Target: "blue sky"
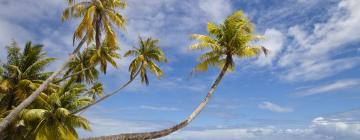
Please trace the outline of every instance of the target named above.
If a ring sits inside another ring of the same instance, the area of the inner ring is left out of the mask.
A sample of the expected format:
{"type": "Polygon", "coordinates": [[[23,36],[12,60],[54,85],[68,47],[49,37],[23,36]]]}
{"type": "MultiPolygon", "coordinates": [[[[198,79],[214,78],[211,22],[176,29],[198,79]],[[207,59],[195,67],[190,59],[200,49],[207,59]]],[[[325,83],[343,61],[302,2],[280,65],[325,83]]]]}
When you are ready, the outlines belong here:
{"type": "MultiPolygon", "coordinates": [[[[217,75],[218,69],[213,69],[204,73],[198,73],[190,78],[189,75],[200,53],[187,50],[187,46],[193,42],[188,36],[195,33],[206,34],[206,22],[221,23],[226,16],[237,10],[242,10],[256,25],[258,34],[266,36],[266,40],[253,43],[267,46],[271,51],[270,56],[236,61],[236,71],[227,74],[206,109],[186,128],[164,139],[184,139],[188,140],[211,139],[274,140],[351,140],[360,139],[360,46],[360,1],[352,0],[251,0],[130,0],[127,10],[121,12],[129,19],[126,31],[119,31],[118,36],[122,53],[132,46],[136,45],[137,36],[150,36],[160,39],[160,43],[169,59],[169,63],[161,65],[165,72],[165,76],[161,80],[151,77],[150,85],[146,86],[137,81],[120,93],[82,114],[91,121],[93,132],[81,132],[82,137],[116,134],[123,132],[138,132],[162,129],[177,123],[190,114],[206,94],[208,88],[217,75]]],[[[0,0],[0,59],[5,57],[4,47],[14,39],[21,44],[28,40],[45,45],[49,55],[60,59],[48,69],[55,69],[72,49],[72,33],[79,20],[61,23],[60,18],[61,12],[65,5],[64,0],[20,0],[14,1],[0,0]]],[[[119,59],[120,69],[110,69],[109,73],[100,77],[108,92],[125,82],[128,78],[127,67],[131,59],[119,59]]]]}

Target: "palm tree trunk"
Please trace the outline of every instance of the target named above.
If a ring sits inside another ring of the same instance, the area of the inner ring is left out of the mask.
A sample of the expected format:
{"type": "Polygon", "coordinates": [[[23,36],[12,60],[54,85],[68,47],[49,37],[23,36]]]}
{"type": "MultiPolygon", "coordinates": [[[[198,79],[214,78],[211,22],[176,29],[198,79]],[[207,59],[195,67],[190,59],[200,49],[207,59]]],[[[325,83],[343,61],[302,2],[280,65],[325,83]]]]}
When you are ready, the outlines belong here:
{"type": "Polygon", "coordinates": [[[68,63],[72,61],[75,56],[75,55],[80,49],[84,43],[85,43],[87,34],[86,34],[82,40],[79,43],[77,47],[72,53],[60,68],[56,70],[53,74],[44,81],[31,95],[23,101],[6,116],[0,123],[0,134],[4,131],[7,126],[16,118],[18,114],[35,100],[39,95],[55,78],[67,67],[68,63]]]}
{"type": "MultiPolygon", "coordinates": [[[[96,16],[95,25],[95,37],[96,49],[99,49],[101,44],[100,40],[101,34],[100,25],[101,27],[101,15],[97,14],[96,16]]],[[[97,12],[95,13],[99,13],[101,12],[97,12]]]]}
{"type": "Polygon", "coordinates": [[[10,98],[8,102],[7,109],[5,110],[11,110],[14,103],[15,98],[15,94],[12,90],[11,92],[8,92],[11,94],[9,98],[10,98]]]}
{"type": "Polygon", "coordinates": [[[117,93],[121,90],[126,87],[136,78],[140,71],[138,71],[134,76],[133,78],[132,78],[126,83],[120,87],[109,94],[106,95],[102,97],[96,101],[92,103],[77,110],[71,113],[73,115],[74,115],[82,111],[84,111],[88,108],[108,98],[111,96],[115,95],[117,93]]]}
{"type": "Polygon", "coordinates": [[[213,84],[210,89],[206,97],[205,98],[193,112],[184,120],[180,123],[169,128],[158,131],[139,133],[131,133],[123,134],[108,136],[89,138],[83,139],[86,140],[140,140],[153,139],[163,137],[183,128],[189,124],[195,117],[199,115],[199,114],[205,107],[209,101],[212,95],[224,76],[229,66],[230,66],[231,58],[229,55],[227,58],[228,61],[225,64],[214,83],[213,84]]]}

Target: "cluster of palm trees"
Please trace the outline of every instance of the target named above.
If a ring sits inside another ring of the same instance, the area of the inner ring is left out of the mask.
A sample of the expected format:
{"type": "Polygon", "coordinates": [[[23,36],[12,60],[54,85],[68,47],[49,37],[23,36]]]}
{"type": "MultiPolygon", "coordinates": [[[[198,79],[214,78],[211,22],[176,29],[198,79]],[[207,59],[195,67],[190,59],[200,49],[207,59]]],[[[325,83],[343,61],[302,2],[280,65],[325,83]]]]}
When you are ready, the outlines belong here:
{"type": "MultiPolygon", "coordinates": [[[[67,0],[69,7],[64,10],[62,19],[67,20],[71,18],[83,18],[74,33],[73,40],[74,44],[79,41],[73,52],[60,68],[52,72],[45,72],[46,67],[56,59],[46,57],[42,45],[33,45],[29,41],[22,51],[15,42],[7,47],[8,53],[7,60],[0,65],[0,139],[71,139],[79,139],[75,128],[81,128],[85,130],[90,130],[89,121],[77,114],[114,95],[134,81],[136,77],[140,76],[141,82],[148,85],[149,81],[148,75],[149,71],[159,78],[164,74],[157,63],[167,62],[164,52],[159,48],[159,40],[151,38],[139,38],[138,46],[126,52],[124,56],[133,58],[129,66],[129,80],[111,93],[103,93],[104,89],[98,79],[101,73],[106,74],[108,65],[117,67],[116,59],[120,58],[118,42],[114,28],[125,29],[126,19],[120,14],[119,10],[126,8],[126,3],[122,0],[92,0],[80,2],[73,0],[67,0]],[[83,47],[85,43],[88,47],[83,47]]],[[[202,50],[207,52],[199,57],[199,63],[194,69],[198,71],[206,71],[211,65],[220,68],[220,72],[203,101],[187,118],[178,124],[163,130],[151,132],[122,134],[110,136],[92,138],[88,139],[153,139],[168,135],[188,125],[204,108],[224,76],[226,72],[234,70],[235,62],[234,57],[243,58],[256,56],[262,53],[267,54],[268,50],[261,46],[253,46],[249,43],[262,38],[253,34],[254,30],[253,25],[240,10],[227,17],[223,24],[217,25],[213,23],[208,23],[208,35],[195,34],[191,36],[198,42],[189,47],[193,50],[202,50]]]]}

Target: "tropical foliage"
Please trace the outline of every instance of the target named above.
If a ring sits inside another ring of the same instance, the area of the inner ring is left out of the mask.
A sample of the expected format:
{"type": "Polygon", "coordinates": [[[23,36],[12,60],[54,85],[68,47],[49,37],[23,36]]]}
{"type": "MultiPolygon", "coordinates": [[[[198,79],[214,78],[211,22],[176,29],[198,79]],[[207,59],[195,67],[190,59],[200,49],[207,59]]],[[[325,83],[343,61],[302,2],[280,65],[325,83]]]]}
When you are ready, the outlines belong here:
{"type": "MultiPolygon", "coordinates": [[[[76,115],[72,115],[71,112],[89,104],[92,102],[92,98],[101,94],[102,84],[96,84],[92,87],[88,89],[86,85],[76,82],[76,78],[74,76],[71,80],[57,84],[51,83],[29,107],[22,111],[15,121],[11,124],[1,136],[7,139],[64,139],[75,139],[79,138],[74,128],[82,128],[86,130],[90,130],[88,122],[85,118],[76,115]]],[[[26,98],[49,76],[51,72],[44,72],[44,70],[49,64],[55,60],[54,58],[47,58],[42,45],[34,45],[30,42],[27,42],[22,52],[15,42],[8,46],[8,55],[6,63],[1,65],[1,69],[0,94],[2,98],[0,98],[0,118],[2,118],[8,114],[11,110],[26,98]]]]}
{"type": "MultiPolygon", "coordinates": [[[[68,20],[72,18],[82,18],[73,35],[73,44],[76,39],[81,40],[78,46],[60,70],[52,72],[46,72],[49,65],[56,59],[46,57],[42,45],[34,45],[28,41],[22,50],[15,41],[7,47],[7,59],[0,64],[0,139],[31,140],[48,140],[52,139],[59,140],[74,140],[79,138],[76,128],[90,131],[89,121],[83,117],[76,114],[115,94],[130,84],[139,75],[142,82],[149,86],[149,72],[159,79],[165,74],[158,65],[168,61],[163,51],[159,46],[159,40],[149,37],[145,39],[139,37],[138,46],[125,52],[124,57],[131,57],[132,60],[128,67],[129,75],[129,81],[110,93],[104,95],[104,88],[99,78],[101,74],[106,74],[109,65],[118,69],[117,61],[121,56],[114,27],[125,29],[126,19],[118,12],[127,6],[123,0],[88,0],[79,2],[74,0],[67,0],[69,7],[63,11],[62,20],[68,20]],[[80,48],[85,41],[89,45],[85,48],[80,48]]],[[[262,46],[252,45],[252,42],[264,38],[258,35],[254,35],[254,26],[240,10],[227,17],[222,24],[207,23],[207,35],[195,34],[191,36],[197,42],[190,46],[190,50],[200,50],[206,52],[199,57],[199,63],[195,66],[194,71],[206,71],[211,67],[220,67],[220,72],[203,101],[185,120],[174,126],[163,130],[151,132],[115,135],[101,138],[118,139],[152,139],[166,136],[188,125],[205,107],[226,73],[235,70],[236,59],[250,58],[262,54],[267,54],[268,50],[262,46]]]]}

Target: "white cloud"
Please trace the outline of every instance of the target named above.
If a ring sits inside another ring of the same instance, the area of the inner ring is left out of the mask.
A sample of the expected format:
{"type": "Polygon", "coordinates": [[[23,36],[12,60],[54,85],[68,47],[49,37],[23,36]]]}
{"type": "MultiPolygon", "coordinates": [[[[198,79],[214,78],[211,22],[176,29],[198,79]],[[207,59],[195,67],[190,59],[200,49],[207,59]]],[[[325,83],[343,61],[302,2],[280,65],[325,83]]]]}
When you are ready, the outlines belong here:
{"type": "Polygon", "coordinates": [[[258,107],[262,109],[265,109],[270,111],[282,113],[287,112],[291,112],[294,110],[291,108],[287,107],[283,107],[279,105],[269,102],[264,102],[258,105],[258,107]]]}
{"type": "Polygon", "coordinates": [[[217,22],[222,20],[232,12],[231,1],[229,0],[203,0],[199,1],[187,0],[182,1],[168,0],[158,0],[154,1],[150,0],[138,0],[134,1],[128,1],[129,6],[125,11],[125,15],[128,19],[128,24],[126,28],[127,30],[125,34],[126,39],[122,38],[126,41],[130,41],[133,45],[137,40],[137,36],[150,36],[161,39],[160,44],[164,47],[170,47],[175,50],[174,53],[182,53],[183,56],[187,50],[187,46],[191,43],[190,36],[191,34],[198,33],[199,30],[203,31],[206,27],[206,22],[209,21],[217,22]]]}
{"type": "Polygon", "coordinates": [[[131,120],[121,119],[116,116],[112,116],[108,115],[102,111],[97,110],[97,112],[93,111],[90,111],[86,112],[84,116],[90,121],[90,123],[92,130],[91,132],[86,131],[86,132],[80,129],[79,128],[80,136],[83,137],[90,137],[97,136],[112,135],[121,133],[142,132],[156,130],[163,128],[167,125],[169,125],[163,122],[159,122],[153,121],[155,122],[147,121],[141,121],[131,120]]]}
{"type": "Polygon", "coordinates": [[[68,51],[72,49],[71,40],[72,32],[70,28],[64,29],[62,28],[70,25],[66,24],[62,24],[65,26],[57,26],[61,24],[60,17],[61,15],[61,11],[65,6],[65,1],[49,1],[43,0],[35,2],[32,2],[28,0],[19,0],[15,1],[0,1],[0,31],[1,29],[0,38],[0,59],[4,59],[5,54],[6,52],[4,48],[7,45],[13,40],[17,41],[20,47],[23,47],[26,41],[31,41],[35,44],[43,44],[45,49],[49,56],[58,58],[59,60],[54,63],[55,64],[50,65],[48,70],[52,70],[58,67],[58,65],[63,62],[60,60],[66,59],[68,51]],[[59,24],[48,24],[56,22],[59,24]],[[28,8],[30,7],[37,7],[35,8],[28,8]]]}
{"type": "Polygon", "coordinates": [[[312,122],[312,126],[311,126],[315,133],[323,135],[333,139],[351,139],[360,138],[360,122],[352,122],[344,121],[340,119],[326,119],[322,117],[317,117],[319,118],[315,118],[312,122]]]}
{"type": "Polygon", "coordinates": [[[339,119],[327,119],[322,117],[314,118],[309,126],[302,128],[282,128],[271,126],[266,127],[244,128],[239,127],[235,128],[210,129],[196,130],[184,130],[164,138],[162,139],[180,140],[184,139],[189,140],[201,140],[214,139],[239,140],[237,139],[246,140],[309,140],[356,140],[360,138],[360,122],[350,122],[339,119]]]}
{"type": "Polygon", "coordinates": [[[174,107],[159,107],[144,105],[143,105],[138,108],[143,109],[150,110],[159,111],[179,111],[179,109],[174,107]]]}
{"type": "Polygon", "coordinates": [[[339,58],[339,59],[330,60],[322,58],[319,55],[319,58],[317,58],[306,60],[306,58],[302,59],[303,61],[297,64],[290,67],[288,67],[287,72],[283,73],[285,75],[281,75],[280,78],[290,81],[305,81],[316,80],[331,76],[340,72],[354,67],[359,64],[360,57],[339,58]]]}
{"type": "Polygon", "coordinates": [[[339,90],[344,89],[350,88],[355,86],[360,85],[360,80],[354,79],[348,79],[344,80],[339,80],[335,82],[329,84],[323,85],[316,87],[311,88],[304,91],[303,91],[296,93],[296,95],[301,96],[307,96],[319,94],[331,92],[339,90]]]}
{"type": "Polygon", "coordinates": [[[200,0],[199,2],[199,6],[201,9],[201,10],[205,11],[206,14],[215,22],[219,23],[223,21],[230,13],[231,15],[232,10],[231,1],[229,0],[200,0]]]}
{"type": "Polygon", "coordinates": [[[286,68],[287,70],[282,77],[283,78],[290,81],[301,81],[316,80],[330,76],[340,72],[354,67],[359,64],[359,57],[334,57],[334,55],[339,54],[348,48],[347,44],[354,42],[358,42],[360,35],[358,32],[360,29],[360,9],[358,8],[360,5],[360,1],[356,0],[344,0],[340,2],[335,10],[330,10],[333,12],[327,22],[314,24],[314,29],[310,32],[303,30],[300,24],[290,28],[288,33],[289,37],[293,37],[295,41],[289,46],[280,58],[277,65],[282,68],[286,68]]]}
{"type": "Polygon", "coordinates": [[[262,66],[268,65],[272,65],[276,58],[282,50],[284,46],[283,47],[284,39],[285,39],[283,33],[278,30],[274,29],[267,29],[264,34],[265,39],[259,42],[258,43],[263,46],[264,46],[270,50],[270,52],[266,57],[262,55],[260,56],[256,62],[257,65],[262,66]]]}

